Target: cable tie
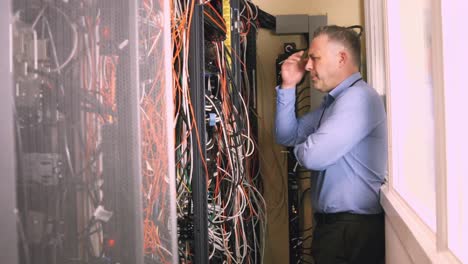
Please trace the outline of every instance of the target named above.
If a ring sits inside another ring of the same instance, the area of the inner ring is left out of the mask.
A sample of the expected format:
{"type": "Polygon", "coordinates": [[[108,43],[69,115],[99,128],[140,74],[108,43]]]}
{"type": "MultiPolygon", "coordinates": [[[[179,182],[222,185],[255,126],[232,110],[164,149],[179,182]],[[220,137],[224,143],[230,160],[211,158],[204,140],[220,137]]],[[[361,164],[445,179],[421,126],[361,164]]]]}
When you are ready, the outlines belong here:
{"type": "Polygon", "coordinates": [[[129,42],[129,40],[127,39],[125,40],[121,43],[119,44],[118,48],[121,50],[127,46],[129,42]]]}
{"type": "Polygon", "coordinates": [[[210,113],[209,116],[209,125],[211,126],[215,126],[216,122],[216,114],[212,113],[210,113]]]}
{"type": "Polygon", "coordinates": [[[112,216],[113,214],[113,212],[105,210],[103,206],[101,205],[99,205],[96,209],[93,215],[98,220],[100,220],[104,222],[108,222],[112,216]]]}

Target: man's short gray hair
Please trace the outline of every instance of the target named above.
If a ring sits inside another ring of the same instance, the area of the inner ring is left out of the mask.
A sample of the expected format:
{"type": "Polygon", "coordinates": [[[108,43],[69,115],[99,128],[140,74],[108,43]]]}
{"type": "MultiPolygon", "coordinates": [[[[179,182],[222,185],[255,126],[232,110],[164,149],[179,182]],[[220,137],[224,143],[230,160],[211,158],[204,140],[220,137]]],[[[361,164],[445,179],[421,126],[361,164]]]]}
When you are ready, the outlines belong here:
{"type": "Polygon", "coordinates": [[[316,29],[313,35],[313,39],[321,35],[327,35],[329,39],[340,43],[344,45],[350,52],[353,58],[354,63],[358,67],[360,66],[361,54],[361,50],[360,39],[358,33],[352,29],[335,25],[329,25],[327,26],[323,26],[316,29]]]}

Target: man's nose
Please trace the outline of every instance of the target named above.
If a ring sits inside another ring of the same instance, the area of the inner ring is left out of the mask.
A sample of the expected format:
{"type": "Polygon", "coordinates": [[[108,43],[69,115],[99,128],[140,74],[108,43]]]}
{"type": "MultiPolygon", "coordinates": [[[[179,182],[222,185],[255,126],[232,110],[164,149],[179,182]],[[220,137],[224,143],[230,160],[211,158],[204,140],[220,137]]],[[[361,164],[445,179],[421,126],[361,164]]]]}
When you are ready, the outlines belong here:
{"type": "Polygon", "coordinates": [[[312,59],[310,58],[308,58],[305,69],[310,72],[313,68],[313,66],[312,59]]]}

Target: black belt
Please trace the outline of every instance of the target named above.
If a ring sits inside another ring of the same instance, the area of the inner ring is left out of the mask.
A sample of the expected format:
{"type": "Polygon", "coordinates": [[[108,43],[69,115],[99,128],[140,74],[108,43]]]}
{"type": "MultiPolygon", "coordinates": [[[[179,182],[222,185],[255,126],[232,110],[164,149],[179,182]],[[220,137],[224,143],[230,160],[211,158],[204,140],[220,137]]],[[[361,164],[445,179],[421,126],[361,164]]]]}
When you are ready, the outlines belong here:
{"type": "Polygon", "coordinates": [[[329,224],[331,223],[343,221],[348,222],[359,222],[377,220],[382,220],[384,215],[383,213],[375,214],[358,214],[348,213],[342,212],[344,213],[315,213],[314,215],[315,221],[319,224],[329,224]]]}

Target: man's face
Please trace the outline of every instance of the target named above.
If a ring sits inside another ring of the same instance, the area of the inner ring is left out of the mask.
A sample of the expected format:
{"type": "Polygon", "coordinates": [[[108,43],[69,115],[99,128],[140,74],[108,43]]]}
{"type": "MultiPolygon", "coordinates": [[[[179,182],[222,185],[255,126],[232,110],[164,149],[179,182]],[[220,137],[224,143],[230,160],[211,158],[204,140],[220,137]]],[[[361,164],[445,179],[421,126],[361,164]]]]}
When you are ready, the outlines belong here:
{"type": "Polygon", "coordinates": [[[310,76],[311,84],[318,90],[322,92],[328,92],[335,88],[339,83],[337,80],[337,76],[340,70],[339,60],[340,61],[339,52],[342,50],[343,46],[337,43],[328,41],[328,35],[319,35],[318,37],[314,38],[309,48],[308,55],[308,60],[305,69],[310,72],[310,76]]]}

